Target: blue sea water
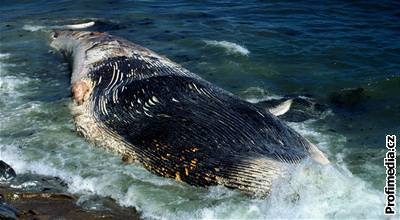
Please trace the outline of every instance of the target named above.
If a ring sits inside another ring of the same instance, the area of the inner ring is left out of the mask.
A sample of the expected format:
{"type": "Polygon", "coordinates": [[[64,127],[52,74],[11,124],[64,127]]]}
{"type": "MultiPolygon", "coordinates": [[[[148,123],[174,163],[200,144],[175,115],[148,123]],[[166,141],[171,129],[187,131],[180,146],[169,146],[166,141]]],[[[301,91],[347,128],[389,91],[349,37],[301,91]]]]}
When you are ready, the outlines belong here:
{"type": "Polygon", "coordinates": [[[82,201],[93,195],[111,196],[122,206],[133,206],[139,209],[145,218],[179,219],[262,219],[269,218],[340,219],[344,218],[363,219],[383,218],[385,171],[383,164],[386,134],[400,134],[400,4],[395,1],[139,1],[2,1],[0,6],[0,158],[15,167],[16,172],[59,176],[69,184],[68,191],[80,195],[82,201]],[[95,30],[108,32],[149,48],[167,57],[209,81],[251,102],[289,95],[309,96],[327,108],[320,117],[301,122],[289,122],[290,126],[319,145],[333,163],[329,166],[321,167],[309,162],[302,164],[287,178],[276,184],[271,195],[264,199],[253,199],[221,187],[198,189],[150,174],[141,167],[123,165],[119,156],[91,146],[75,133],[70,111],[69,70],[61,56],[51,51],[45,27],[77,23],[95,21],[95,30]],[[357,89],[361,92],[346,98],[349,103],[336,103],[332,97],[357,89]]]}

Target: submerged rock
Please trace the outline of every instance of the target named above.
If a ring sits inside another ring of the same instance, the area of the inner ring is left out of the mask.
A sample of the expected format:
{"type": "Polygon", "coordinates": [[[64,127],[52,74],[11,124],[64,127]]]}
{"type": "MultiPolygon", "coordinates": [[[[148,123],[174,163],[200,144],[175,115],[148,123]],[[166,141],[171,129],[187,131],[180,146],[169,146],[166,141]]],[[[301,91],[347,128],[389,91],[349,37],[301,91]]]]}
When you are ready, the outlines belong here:
{"type": "Polygon", "coordinates": [[[125,29],[126,27],[125,25],[121,24],[118,22],[116,22],[108,20],[96,20],[95,22],[94,29],[99,32],[112,31],[116,30],[125,29]]]}
{"type": "Polygon", "coordinates": [[[18,210],[14,207],[9,205],[5,202],[4,197],[1,193],[0,195],[0,219],[11,220],[18,219],[18,210]]]}
{"type": "Polygon", "coordinates": [[[9,220],[14,220],[18,219],[18,213],[17,209],[5,203],[0,201],[0,219],[9,220]]]}
{"type": "Polygon", "coordinates": [[[16,173],[11,166],[4,162],[5,161],[0,160],[0,181],[3,180],[9,180],[15,177],[16,177],[16,173]]]}
{"type": "Polygon", "coordinates": [[[332,93],[329,97],[330,102],[335,105],[339,107],[347,107],[351,108],[357,106],[363,102],[367,97],[365,93],[365,89],[360,87],[358,88],[346,88],[341,90],[337,92],[332,93]]]}

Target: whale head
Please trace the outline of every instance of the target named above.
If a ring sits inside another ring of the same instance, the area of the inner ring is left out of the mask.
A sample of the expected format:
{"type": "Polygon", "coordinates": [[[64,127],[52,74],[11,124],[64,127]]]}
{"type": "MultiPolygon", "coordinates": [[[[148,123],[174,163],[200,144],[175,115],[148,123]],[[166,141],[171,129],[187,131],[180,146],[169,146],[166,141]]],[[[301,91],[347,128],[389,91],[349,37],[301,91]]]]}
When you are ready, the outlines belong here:
{"type": "Polygon", "coordinates": [[[89,66],[93,63],[97,62],[101,60],[105,57],[102,53],[103,49],[105,49],[105,45],[102,44],[107,41],[105,39],[106,34],[102,33],[85,31],[72,31],[56,30],[51,33],[50,39],[50,46],[56,50],[62,53],[69,62],[72,68],[72,75],[71,79],[73,82],[80,79],[86,75],[89,66]]]}
{"type": "Polygon", "coordinates": [[[94,32],[80,31],[66,31],[56,30],[51,33],[50,41],[51,40],[50,46],[55,49],[64,53],[70,54],[85,42],[92,36],[94,35],[94,32]]]}

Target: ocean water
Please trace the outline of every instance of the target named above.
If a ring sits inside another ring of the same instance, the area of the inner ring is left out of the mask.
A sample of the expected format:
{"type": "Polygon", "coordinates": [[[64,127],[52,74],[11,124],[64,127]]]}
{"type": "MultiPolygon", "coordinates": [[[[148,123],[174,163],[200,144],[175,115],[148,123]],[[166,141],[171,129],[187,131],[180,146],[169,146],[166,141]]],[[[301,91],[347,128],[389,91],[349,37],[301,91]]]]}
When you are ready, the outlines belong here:
{"type": "MultiPolygon", "coordinates": [[[[68,191],[79,195],[82,203],[96,195],[113,197],[121,206],[135,206],[144,218],[161,219],[383,219],[385,172],[383,161],[386,152],[385,134],[400,134],[400,4],[389,1],[323,1],[173,1],[0,1],[0,159],[10,164],[18,173],[58,176],[68,184],[68,191]],[[153,175],[138,165],[124,165],[118,155],[93,147],[76,134],[70,112],[69,67],[61,56],[50,49],[46,27],[77,23],[95,21],[94,30],[103,31],[123,37],[164,55],[211,82],[252,102],[290,95],[311,97],[326,108],[319,117],[300,122],[288,122],[292,127],[318,145],[331,161],[329,166],[321,166],[307,160],[292,170],[290,175],[276,182],[268,198],[249,198],[235,191],[221,187],[197,188],[153,175]],[[348,105],[334,104],[331,97],[345,88],[362,88],[363,93],[348,105]]],[[[34,182],[27,181],[16,187],[35,186],[34,182]]]]}

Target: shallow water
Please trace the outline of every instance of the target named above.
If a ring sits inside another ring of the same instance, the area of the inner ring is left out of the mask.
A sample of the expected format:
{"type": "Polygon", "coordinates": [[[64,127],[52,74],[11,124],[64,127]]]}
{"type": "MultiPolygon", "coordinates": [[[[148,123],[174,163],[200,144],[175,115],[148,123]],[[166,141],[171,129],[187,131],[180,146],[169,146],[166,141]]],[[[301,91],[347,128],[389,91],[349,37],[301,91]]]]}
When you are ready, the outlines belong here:
{"type": "MultiPolygon", "coordinates": [[[[367,3],[326,2],[302,3],[236,1],[228,2],[169,1],[164,3],[149,1],[78,1],[48,1],[26,2],[2,1],[0,8],[0,158],[15,168],[18,173],[58,176],[68,183],[68,191],[81,195],[80,203],[94,195],[110,196],[125,206],[136,206],[145,217],[167,219],[263,219],[267,218],[364,219],[383,218],[385,171],[383,165],[385,134],[392,133],[400,135],[400,22],[400,5],[388,2],[367,3]],[[331,166],[322,167],[308,160],[293,170],[291,175],[275,184],[271,195],[264,199],[253,199],[222,187],[196,188],[150,174],[139,166],[122,164],[120,156],[92,147],[75,133],[70,111],[69,70],[61,55],[52,53],[48,45],[48,34],[44,31],[37,31],[40,27],[75,23],[89,20],[100,21],[96,29],[124,37],[166,56],[206,79],[252,102],[288,95],[310,95],[328,108],[320,118],[289,125],[319,145],[332,162],[331,166]],[[363,97],[353,106],[335,106],[329,99],[331,94],[345,88],[364,88],[363,97]]],[[[33,185],[27,181],[22,187],[33,185]]]]}

